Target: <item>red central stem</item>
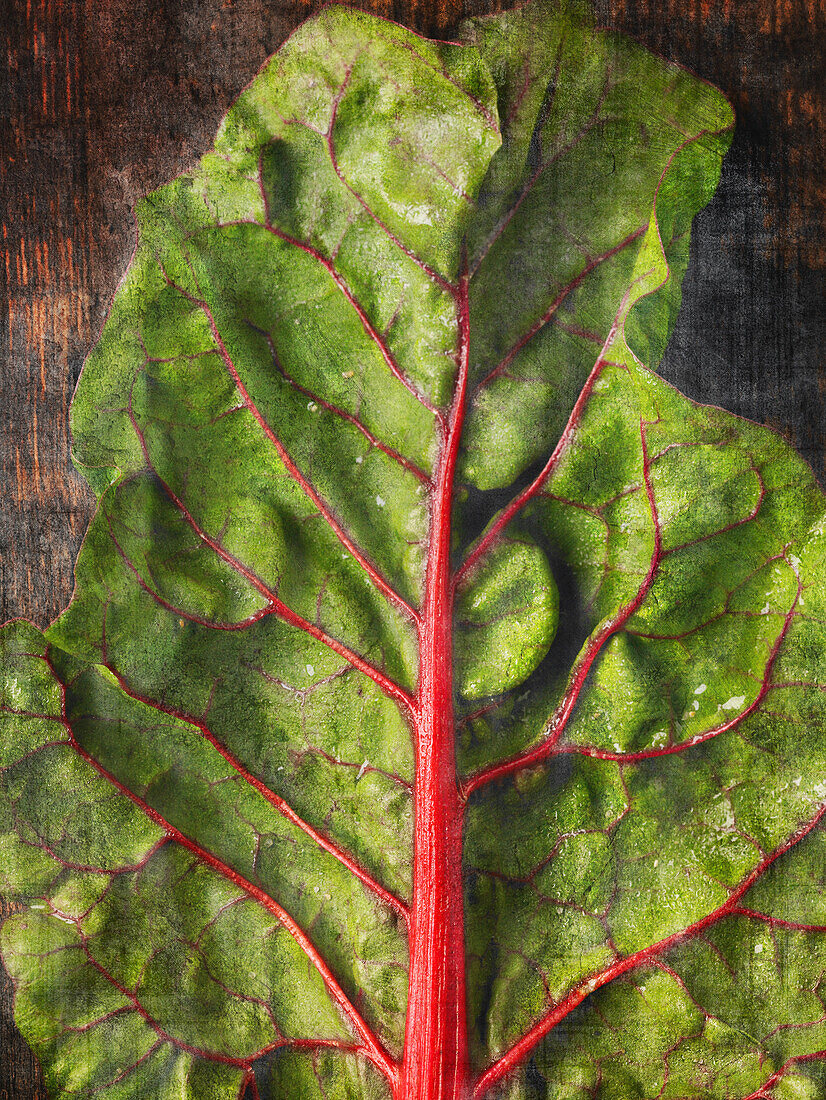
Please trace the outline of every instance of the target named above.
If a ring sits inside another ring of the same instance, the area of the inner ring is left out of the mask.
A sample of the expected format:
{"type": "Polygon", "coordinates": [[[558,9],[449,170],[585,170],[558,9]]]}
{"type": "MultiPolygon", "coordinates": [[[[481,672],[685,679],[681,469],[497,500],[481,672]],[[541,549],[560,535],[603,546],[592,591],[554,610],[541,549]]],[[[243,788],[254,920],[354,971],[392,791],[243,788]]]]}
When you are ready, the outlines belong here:
{"type": "Polygon", "coordinates": [[[468,322],[467,279],[463,275],[457,294],[459,333],[458,376],[449,418],[444,428],[432,508],[424,609],[420,630],[421,657],[416,748],[413,898],[410,926],[410,968],[405,1048],[396,1100],[463,1100],[471,1094],[467,1039],[462,850],[463,804],[456,773],[453,685],[453,581],[450,562],[452,505],[456,465],[464,415],[468,360],[468,322]]]}

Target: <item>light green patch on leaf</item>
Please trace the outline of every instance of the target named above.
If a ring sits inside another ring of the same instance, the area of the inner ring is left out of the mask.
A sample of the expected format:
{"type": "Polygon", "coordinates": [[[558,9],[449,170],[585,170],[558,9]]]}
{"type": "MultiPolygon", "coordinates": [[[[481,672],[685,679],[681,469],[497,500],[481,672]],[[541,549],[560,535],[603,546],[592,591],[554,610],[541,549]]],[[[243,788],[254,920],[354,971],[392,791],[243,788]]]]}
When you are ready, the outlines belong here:
{"type": "Polygon", "coordinates": [[[541,549],[530,541],[514,538],[495,549],[460,591],[456,606],[457,624],[455,655],[458,691],[467,699],[496,695],[526,680],[544,658],[553,640],[558,620],[559,595],[550,565],[541,549]]]}

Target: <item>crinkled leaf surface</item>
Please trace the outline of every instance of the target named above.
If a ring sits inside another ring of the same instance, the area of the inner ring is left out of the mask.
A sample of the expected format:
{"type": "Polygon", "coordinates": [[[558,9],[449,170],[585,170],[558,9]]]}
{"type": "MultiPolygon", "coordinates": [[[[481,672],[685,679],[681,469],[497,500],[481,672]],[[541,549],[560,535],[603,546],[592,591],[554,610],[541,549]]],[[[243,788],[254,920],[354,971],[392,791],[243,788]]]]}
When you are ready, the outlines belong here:
{"type": "Polygon", "coordinates": [[[52,1096],[224,1100],[814,1100],[826,1091],[826,535],[823,496],[803,462],[775,434],[688,400],[653,374],[680,302],[691,220],[715,189],[732,114],[719,93],[570,10],[534,5],[466,27],[461,45],[430,43],[384,21],[329,7],[297,31],[237,101],[193,173],[150,195],[138,208],[140,243],[95,351],[88,360],[72,411],[76,461],[101,498],[78,562],[71,606],[44,636],[24,622],[3,629],[0,679],[0,886],[27,903],[2,929],[2,955],[16,985],[16,1020],[42,1061],[52,1096]],[[466,949],[441,1000],[455,1011],[448,1044],[458,1070],[440,1070],[418,1031],[440,1017],[421,992],[426,940],[450,921],[466,949]]]}

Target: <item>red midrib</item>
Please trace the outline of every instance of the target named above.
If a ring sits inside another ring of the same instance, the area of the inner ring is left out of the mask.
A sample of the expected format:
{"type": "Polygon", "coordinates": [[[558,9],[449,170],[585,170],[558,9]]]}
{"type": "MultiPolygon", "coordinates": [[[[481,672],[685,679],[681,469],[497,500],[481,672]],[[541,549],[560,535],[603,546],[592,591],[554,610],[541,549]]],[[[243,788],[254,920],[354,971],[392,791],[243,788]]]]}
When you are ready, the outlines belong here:
{"type": "Polygon", "coordinates": [[[405,1042],[397,1100],[463,1100],[471,1090],[467,1040],[462,858],[462,822],[464,801],[460,793],[456,769],[453,694],[453,586],[450,562],[453,486],[465,408],[469,334],[467,276],[463,274],[456,293],[458,328],[457,382],[448,421],[442,421],[442,442],[432,506],[423,619],[420,626],[420,675],[415,752],[413,901],[410,926],[410,967],[405,1042]]]}

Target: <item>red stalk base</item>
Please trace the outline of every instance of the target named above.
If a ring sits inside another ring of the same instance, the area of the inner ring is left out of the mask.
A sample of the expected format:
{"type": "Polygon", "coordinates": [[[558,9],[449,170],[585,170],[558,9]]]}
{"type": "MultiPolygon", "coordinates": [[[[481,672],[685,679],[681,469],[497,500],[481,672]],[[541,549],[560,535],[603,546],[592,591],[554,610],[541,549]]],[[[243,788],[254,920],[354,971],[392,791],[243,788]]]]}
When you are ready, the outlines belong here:
{"type": "Polygon", "coordinates": [[[472,1094],[467,1042],[462,849],[463,800],[457,783],[453,694],[453,579],[450,563],[451,523],[454,478],[463,421],[467,376],[468,332],[467,279],[462,278],[457,295],[459,333],[458,378],[448,423],[444,426],[442,450],[438,466],[431,521],[424,613],[420,628],[420,681],[417,705],[413,901],[410,925],[410,970],[405,1047],[395,1100],[465,1100],[472,1094]]]}

